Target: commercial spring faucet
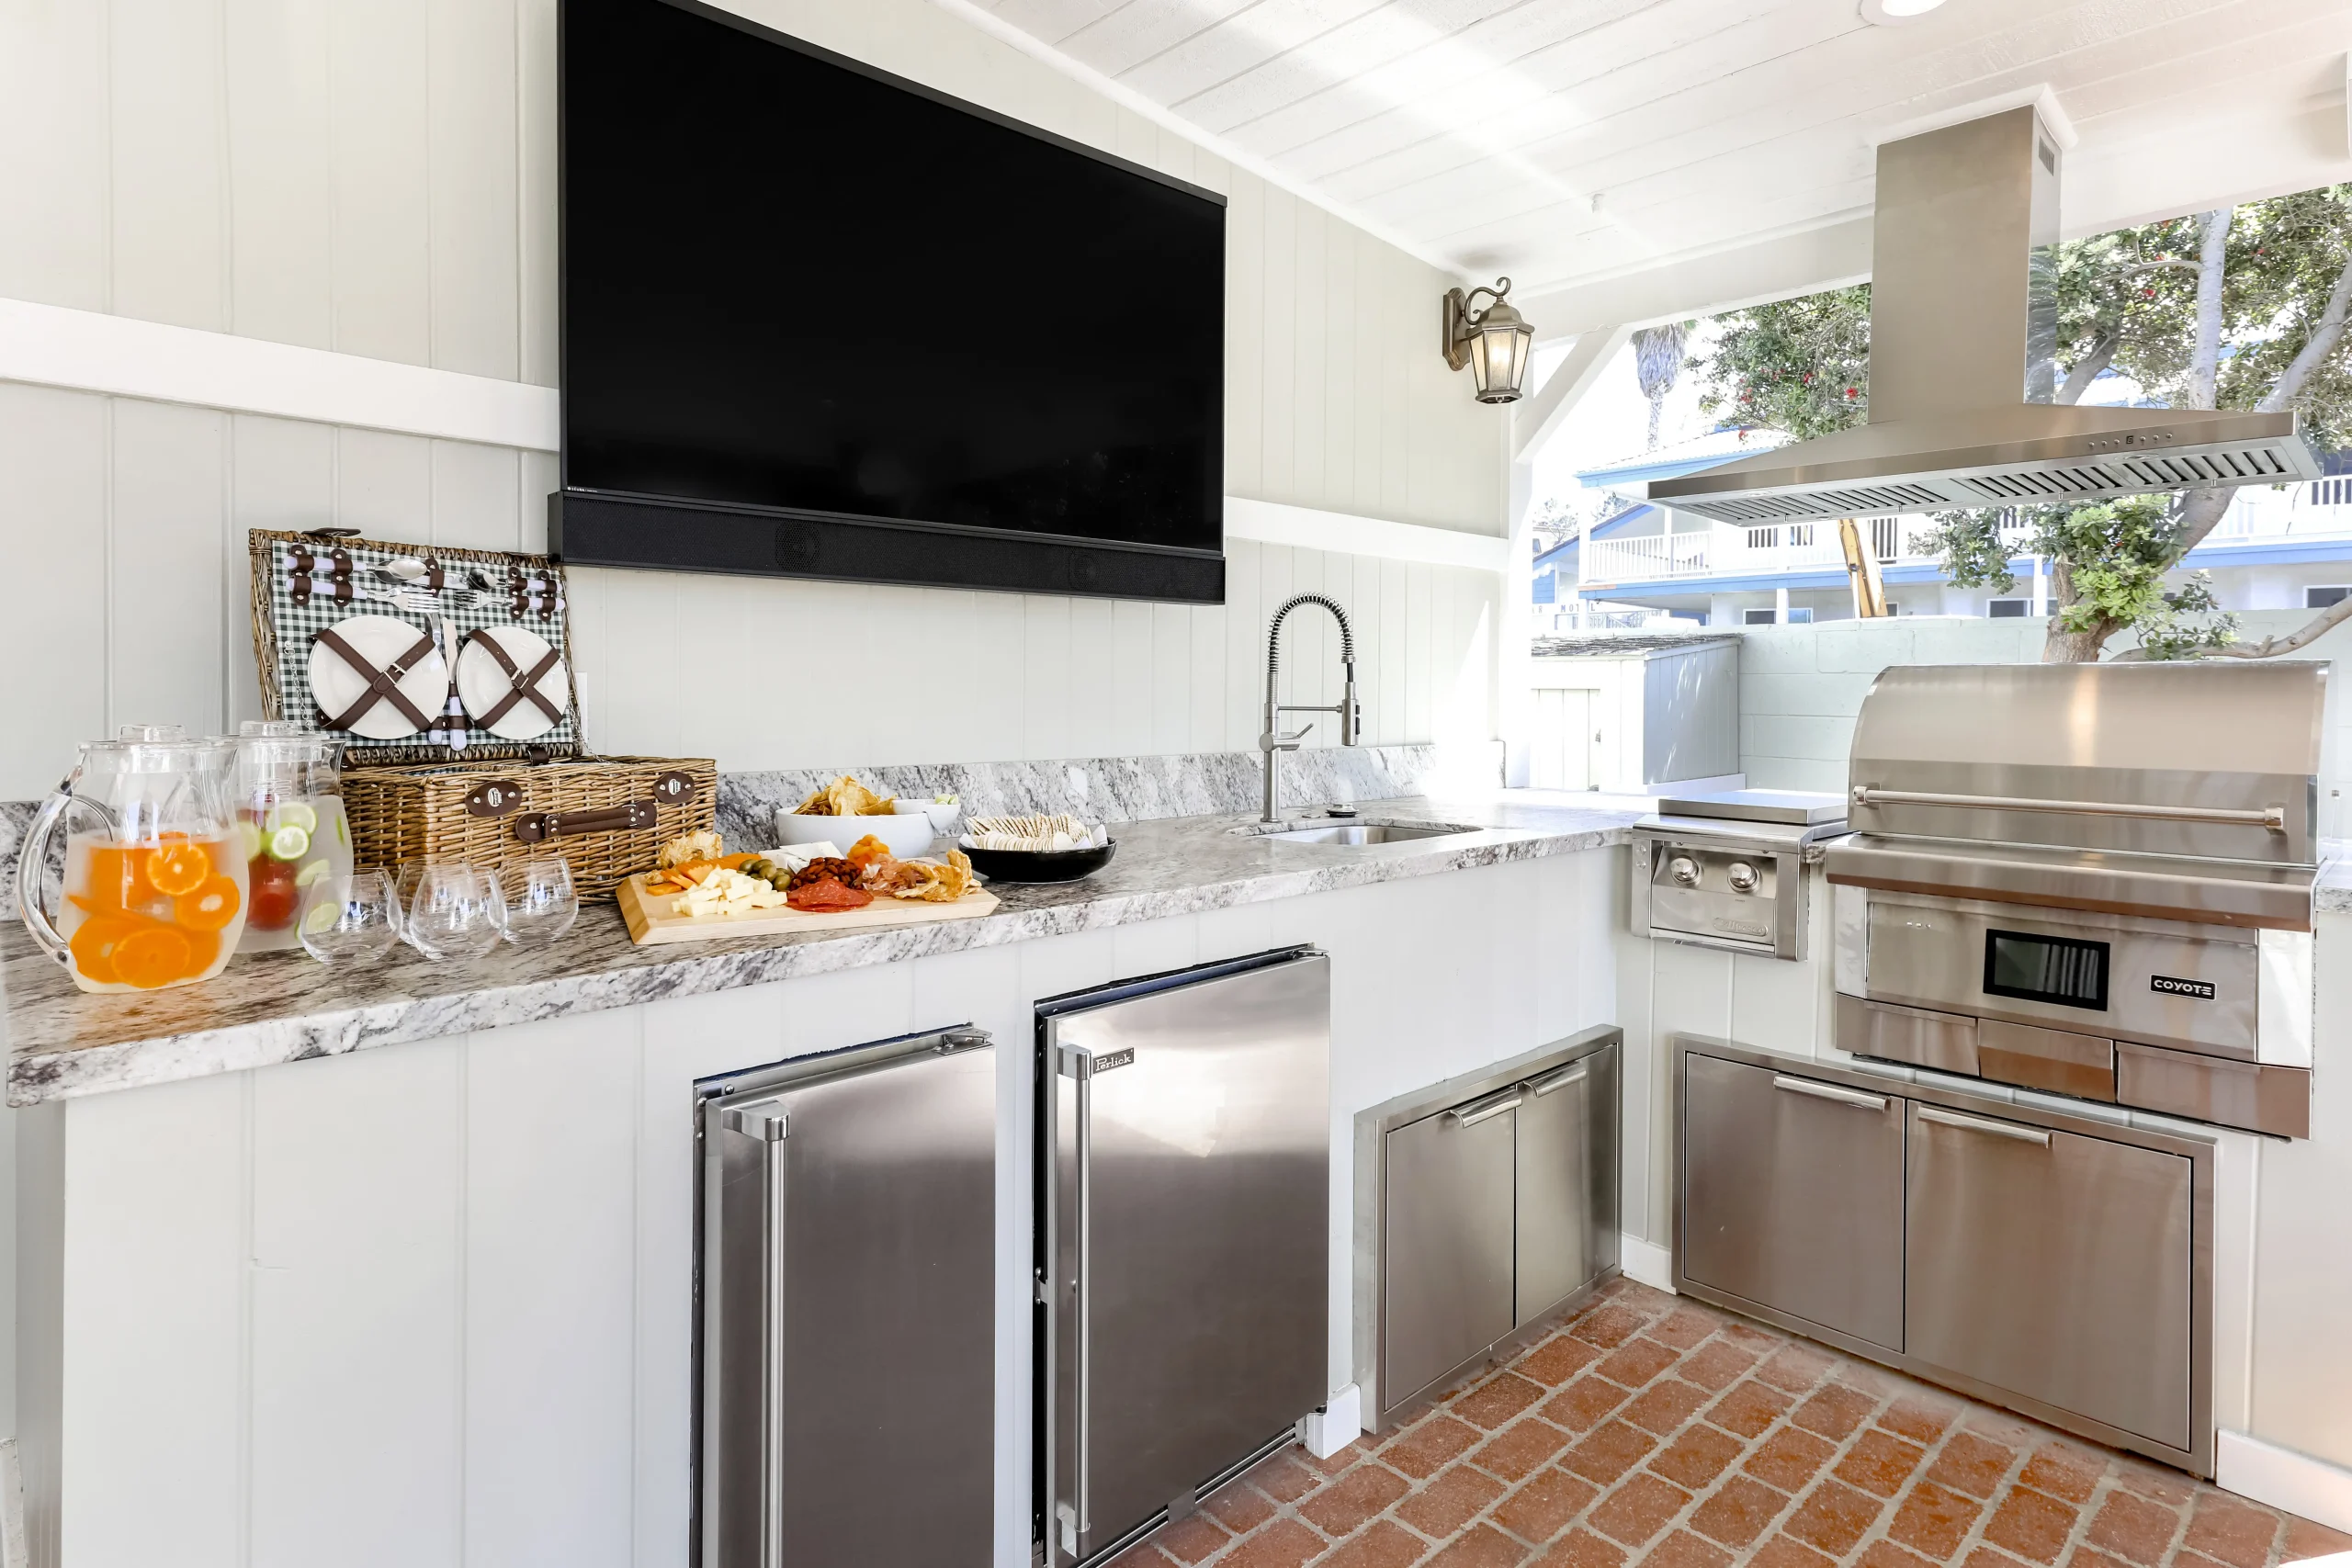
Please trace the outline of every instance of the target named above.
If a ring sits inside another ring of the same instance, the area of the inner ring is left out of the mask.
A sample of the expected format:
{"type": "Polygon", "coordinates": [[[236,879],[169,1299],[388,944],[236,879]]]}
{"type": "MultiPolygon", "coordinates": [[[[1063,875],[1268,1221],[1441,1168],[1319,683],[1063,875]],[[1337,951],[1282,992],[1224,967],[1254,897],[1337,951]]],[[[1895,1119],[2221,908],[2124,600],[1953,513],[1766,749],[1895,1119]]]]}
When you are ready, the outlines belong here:
{"type": "Polygon", "coordinates": [[[1313,726],[1311,722],[1290,735],[1280,731],[1282,713],[1336,713],[1340,717],[1341,745],[1356,746],[1361,718],[1356,694],[1352,634],[1345,613],[1332,599],[1308,592],[1290,598],[1272,616],[1269,633],[1266,694],[1262,730],[1257,743],[1264,757],[1264,823],[1280,820],[1279,751],[1296,750],[1313,726]],[[1340,631],[1344,684],[1340,702],[1335,706],[1284,705],[1279,703],[1278,680],[1280,637],[1284,618],[1294,609],[1306,604],[1320,605],[1334,616],[1340,631]]]}

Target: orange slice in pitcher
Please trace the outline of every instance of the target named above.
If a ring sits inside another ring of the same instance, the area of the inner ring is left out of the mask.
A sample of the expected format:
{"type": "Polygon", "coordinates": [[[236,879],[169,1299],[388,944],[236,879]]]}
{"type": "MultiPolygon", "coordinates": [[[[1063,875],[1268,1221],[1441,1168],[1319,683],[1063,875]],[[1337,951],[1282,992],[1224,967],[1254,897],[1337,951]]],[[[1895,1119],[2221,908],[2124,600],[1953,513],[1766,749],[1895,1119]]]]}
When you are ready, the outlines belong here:
{"type": "Polygon", "coordinates": [[[220,955],[220,939],[217,933],[203,931],[186,932],[188,947],[188,956],[177,979],[193,980],[202,976],[220,955]]]}
{"type": "Polygon", "coordinates": [[[144,902],[156,896],[145,874],[145,859],[153,851],[143,846],[96,845],[89,850],[87,902],[78,897],[75,901],[86,908],[124,908],[144,902]]]}
{"type": "Polygon", "coordinates": [[[203,846],[187,840],[161,845],[147,852],[144,863],[147,879],[157,891],[174,898],[196,892],[213,873],[211,858],[203,846]]]}
{"type": "Polygon", "coordinates": [[[84,978],[96,984],[120,984],[113,956],[121,941],[139,928],[126,919],[100,914],[85,919],[74,931],[68,943],[75,971],[84,978]]]}
{"type": "Polygon", "coordinates": [[[181,927],[193,931],[216,931],[225,928],[237,913],[241,904],[241,895],[232,878],[214,874],[193,889],[174,898],[174,920],[181,927]]]}
{"type": "Polygon", "coordinates": [[[114,944],[111,954],[116,981],[139,988],[156,988],[201,972],[188,967],[194,949],[189,934],[171,927],[153,925],[131,930],[114,944]]]}

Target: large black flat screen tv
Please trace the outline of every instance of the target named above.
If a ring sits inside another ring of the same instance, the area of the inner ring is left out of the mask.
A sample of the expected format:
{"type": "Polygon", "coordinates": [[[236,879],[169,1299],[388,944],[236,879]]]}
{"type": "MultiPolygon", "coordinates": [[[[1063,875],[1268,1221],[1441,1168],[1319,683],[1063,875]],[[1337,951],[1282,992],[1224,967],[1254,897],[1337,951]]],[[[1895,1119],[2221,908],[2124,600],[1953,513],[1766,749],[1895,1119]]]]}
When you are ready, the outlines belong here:
{"type": "Polygon", "coordinates": [[[564,0],[561,11],[561,491],[550,499],[550,546],[569,562],[936,584],[1210,603],[1222,602],[1224,213],[1223,198],[706,7],[670,0],[564,0]]]}

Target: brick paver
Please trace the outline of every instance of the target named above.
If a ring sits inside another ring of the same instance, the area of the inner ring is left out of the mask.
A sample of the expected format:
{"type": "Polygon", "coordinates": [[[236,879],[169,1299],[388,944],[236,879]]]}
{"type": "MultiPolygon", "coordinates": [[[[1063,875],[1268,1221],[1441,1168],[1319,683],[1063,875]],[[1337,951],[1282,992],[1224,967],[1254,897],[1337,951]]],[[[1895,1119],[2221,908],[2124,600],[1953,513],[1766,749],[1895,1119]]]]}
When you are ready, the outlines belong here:
{"type": "Polygon", "coordinates": [[[2352,1549],[2352,1540],[2140,1459],[2123,1456],[1702,1305],[1619,1279],[1508,1365],[1496,1366],[1386,1434],[1318,1461],[1295,1447],[1272,1458],[1117,1560],[1118,1568],[2264,1568],[2352,1549]]]}

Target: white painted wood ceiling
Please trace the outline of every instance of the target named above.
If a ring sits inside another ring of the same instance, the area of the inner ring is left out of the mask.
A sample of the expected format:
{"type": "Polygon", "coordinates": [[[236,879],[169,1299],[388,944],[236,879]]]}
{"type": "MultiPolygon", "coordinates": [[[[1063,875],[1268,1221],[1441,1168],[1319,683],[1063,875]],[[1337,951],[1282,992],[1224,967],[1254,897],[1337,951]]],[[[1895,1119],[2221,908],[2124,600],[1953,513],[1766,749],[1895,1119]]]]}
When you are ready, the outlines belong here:
{"type": "Polygon", "coordinates": [[[1892,128],[2047,83],[2082,138],[2068,172],[2066,226],[2075,231],[2150,217],[2171,194],[2160,165],[2178,164],[2181,203],[2288,187],[2263,174],[2265,159],[2297,174],[2346,158],[2344,97],[2352,0],[1958,0],[1903,28],[1869,25],[1850,0],[978,0],[1004,22],[1271,164],[1297,187],[1464,273],[1510,272],[1526,292],[1596,279],[1850,219],[1870,209],[1875,141],[1892,128]],[[2245,148],[2237,190],[2191,188],[2214,180],[2214,149],[2245,148]]]}

